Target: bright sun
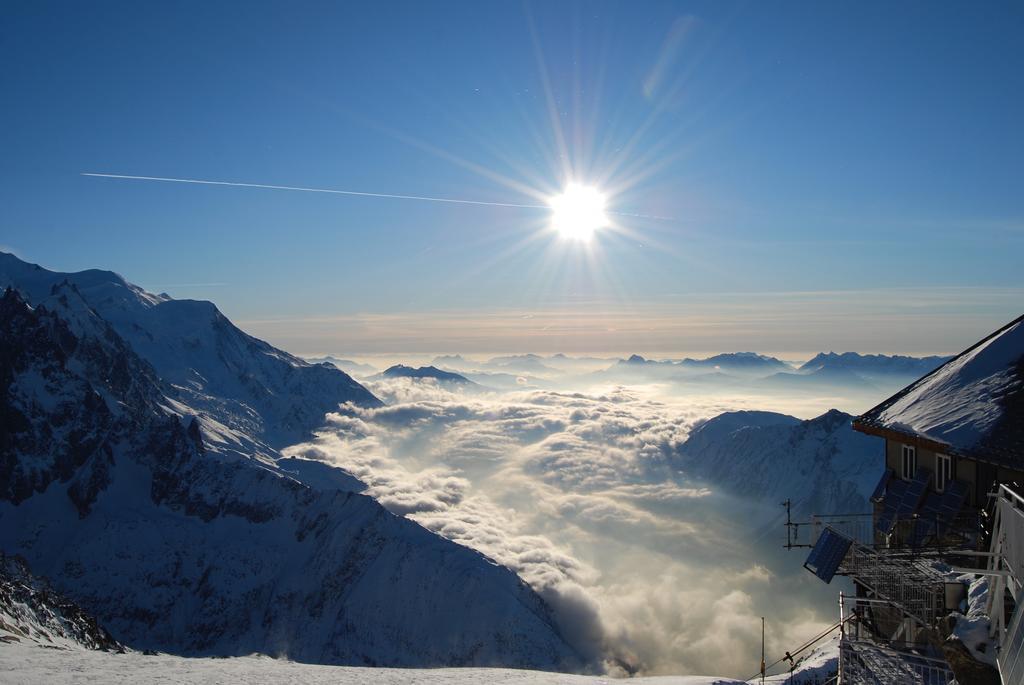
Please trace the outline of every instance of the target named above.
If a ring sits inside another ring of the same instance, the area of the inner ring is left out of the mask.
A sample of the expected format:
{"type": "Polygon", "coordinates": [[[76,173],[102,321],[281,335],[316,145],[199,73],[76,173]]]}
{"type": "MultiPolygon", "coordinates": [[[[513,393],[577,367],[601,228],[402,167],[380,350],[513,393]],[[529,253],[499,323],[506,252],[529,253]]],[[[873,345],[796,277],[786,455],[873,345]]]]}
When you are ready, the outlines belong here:
{"type": "Polygon", "coordinates": [[[608,222],[605,212],[605,196],[596,189],[571,182],[561,195],[551,198],[549,204],[553,210],[552,227],[564,238],[582,241],[588,241],[598,229],[606,226],[608,222]]]}

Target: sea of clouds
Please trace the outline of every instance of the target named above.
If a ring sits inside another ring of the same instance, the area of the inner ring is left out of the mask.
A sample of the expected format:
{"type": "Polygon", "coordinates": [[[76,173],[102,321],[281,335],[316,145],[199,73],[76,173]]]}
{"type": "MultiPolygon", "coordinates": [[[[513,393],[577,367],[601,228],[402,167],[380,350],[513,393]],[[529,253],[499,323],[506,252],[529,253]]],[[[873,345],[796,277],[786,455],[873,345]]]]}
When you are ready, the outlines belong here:
{"type": "Polygon", "coordinates": [[[833,607],[838,588],[823,585],[801,568],[803,554],[783,552],[784,531],[779,503],[758,501],[756,482],[746,496],[717,492],[713,485],[693,481],[681,469],[678,449],[698,421],[736,408],[753,408],[744,398],[672,398],[641,387],[614,387],[588,392],[532,390],[505,393],[456,390],[429,380],[389,379],[367,384],[387,405],[373,410],[351,407],[329,417],[329,424],[314,441],[288,449],[289,455],[326,461],[358,477],[384,506],[449,539],[478,550],[518,573],[551,604],[566,639],[614,674],[700,673],[746,678],[759,669],[762,616],[766,616],[768,653],[781,655],[836,620],[833,607]]]}

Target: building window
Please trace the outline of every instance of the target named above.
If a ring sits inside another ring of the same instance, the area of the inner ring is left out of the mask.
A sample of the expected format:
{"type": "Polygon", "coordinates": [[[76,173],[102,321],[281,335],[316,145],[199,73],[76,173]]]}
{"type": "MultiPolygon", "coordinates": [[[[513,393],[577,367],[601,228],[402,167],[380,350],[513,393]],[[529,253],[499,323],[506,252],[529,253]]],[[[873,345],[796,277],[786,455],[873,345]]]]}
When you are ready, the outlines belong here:
{"type": "Polygon", "coordinates": [[[952,460],[950,456],[941,454],[936,454],[936,473],[935,488],[937,492],[943,492],[948,484],[953,480],[952,464],[952,460]]]}
{"type": "Polygon", "coordinates": [[[904,480],[910,480],[915,477],[917,468],[917,460],[916,447],[909,445],[902,445],[902,471],[901,475],[904,480]]]}

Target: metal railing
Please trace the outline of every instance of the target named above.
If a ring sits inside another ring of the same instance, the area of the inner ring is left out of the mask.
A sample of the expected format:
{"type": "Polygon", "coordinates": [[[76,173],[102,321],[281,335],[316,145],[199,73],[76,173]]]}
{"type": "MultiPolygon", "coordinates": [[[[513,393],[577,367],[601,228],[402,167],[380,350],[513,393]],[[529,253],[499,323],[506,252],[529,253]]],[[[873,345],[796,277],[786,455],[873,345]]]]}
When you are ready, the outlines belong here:
{"type": "Polygon", "coordinates": [[[1024,585],[1024,499],[1005,485],[1000,485],[996,498],[996,518],[993,545],[993,552],[999,555],[1005,570],[1009,573],[1009,581],[1006,588],[1015,601],[1020,601],[1021,590],[1024,585]]]}
{"type": "Polygon", "coordinates": [[[1003,683],[1017,683],[1024,682],[1024,612],[1018,607],[1006,631],[1006,636],[999,648],[997,655],[997,664],[1003,683]]]}
{"type": "Polygon", "coordinates": [[[825,529],[829,528],[860,545],[877,550],[925,550],[942,552],[960,549],[977,550],[981,541],[980,514],[977,510],[969,510],[960,513],[949,521],[931,520],[918,515],[899,516],[895,521],[891,533],[884,535],[876,529],[876,518],[874,514],[840,514],[812,516],[808,523],[795,524],[792,539],[794,545],[813,546],[825,529]]]}
{"type": "Polygon", "coordinates": [[[1010,660],[1017,661],[1022,641],[1019,637],[1021,606],[1024,601],[1024,522],[1024,498],[1005,485],[999,485],[997,491],[991,494],[994,501],[993,530],[990,550],[991,554],[987,572],[992,576],[986,610],[990,619],[990,637],[996,637],[1000,648],[997,659],[1001,671],[1012,670],[1010,660]],[[1008,593],[1017,606],[1016,617],[1007,616],[1008,607],[1005,598],[1008,593]]]}
{"type": "Polygon", "coordinates": [[[944,578],[927,567],[916,564],[910,559],[892,559],[861,546],[853,545],[841,567],[841,571],[855,579],[859,584],[874,596],[891,602],[898,606],[904,614],[915,619],[922,625],[934,625],[945,613],[945,589],[944,578]]]}

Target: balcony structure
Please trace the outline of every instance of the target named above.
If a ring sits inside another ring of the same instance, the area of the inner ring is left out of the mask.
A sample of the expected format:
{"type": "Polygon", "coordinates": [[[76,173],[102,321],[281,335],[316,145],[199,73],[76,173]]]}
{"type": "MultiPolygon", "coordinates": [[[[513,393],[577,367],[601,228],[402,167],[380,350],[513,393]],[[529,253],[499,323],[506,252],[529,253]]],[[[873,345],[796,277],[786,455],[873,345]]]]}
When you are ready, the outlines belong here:
{"type": "MultiPolygon", "coordinates": [[[[983,682],[962,677],[958,681],[947,657],[954,613],[964,610],[965,592],[962,573],[989,578],[985,605],[998,674],[988,681],[1020,685],[1024,680],[1024,497],[1003,483],[994,489],[986,512],[966,509],[927,524],[919,513],[881,519],[877,514],[815,516],[808,522],[791,524],[790,545],[811,548],[804,566],[827,583],[838,575],[852,579],[856,593],[840,595],[840,684],[893,683],[946,685],[955,682],[983,682]],[[984,522],[992,522],[987,535],[984,522]],[[932,532],[921,535],[923,526],[932,532]]],[[[982,674],[987,666],[977,665],[982,674]]]]}
{"type": "Polygon", "coordinates": [[[883,474],[870,499],[872,511],[863,515],[814,517],[808,523],[789,522],[788,545],[812,548],[804,566],[827,583],[837,575],[850,577],[857,592],[842,599],[840,673],[841,683],[950,683],[956,670],[960,685],[990,683],[1024,685],[1024,503],[1020,484],[1024,483],[1024,315],[1002,327],[852,421],[854,429],[884,440],[883,474]],[[973,589],[965,607],[966,581],[973,589]],[[983,625],[980,638],[974,628],[983,625]]]}

